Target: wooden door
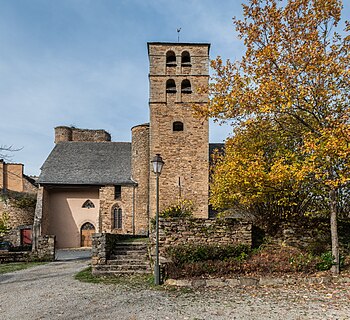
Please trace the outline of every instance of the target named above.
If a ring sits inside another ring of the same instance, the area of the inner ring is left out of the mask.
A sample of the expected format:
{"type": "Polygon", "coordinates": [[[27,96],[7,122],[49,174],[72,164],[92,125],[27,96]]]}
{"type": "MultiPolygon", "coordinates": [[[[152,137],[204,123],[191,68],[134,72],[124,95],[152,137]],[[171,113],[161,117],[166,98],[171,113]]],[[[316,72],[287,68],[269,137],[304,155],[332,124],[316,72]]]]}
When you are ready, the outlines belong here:
{"type": "Polygon", "coordinates": [[[32,230],[30,229],[21,229],[21,245],[23,246],[27,245],[31,245],[32,243],[32,230]]]}
{"type": "Polygon", "coordinates": [[[92,245],[92,234],[96,233],[95,232],[95,227],[90,223],[85,223],[81,228],[81,247],[91,247],[92,245]]]}

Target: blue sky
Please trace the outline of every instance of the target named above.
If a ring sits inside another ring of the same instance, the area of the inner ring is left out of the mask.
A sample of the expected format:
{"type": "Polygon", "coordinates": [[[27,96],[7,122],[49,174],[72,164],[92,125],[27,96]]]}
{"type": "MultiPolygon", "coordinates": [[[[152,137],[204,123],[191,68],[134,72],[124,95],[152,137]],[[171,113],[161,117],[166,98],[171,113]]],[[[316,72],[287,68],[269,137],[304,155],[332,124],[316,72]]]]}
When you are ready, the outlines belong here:
{"type": "MultiPolygon", "coordinates": [[[[211,59],[219,55],[225,58],[235,59],[242,55],[244,48],[232,25],[232,16],[242,16],[241,0],[176,0],[0,0],[0,98],[1,110],[0,133],[0,145],[12,145],[23,150],[12,154],[11,161],[24,163],[26,174],[36,175],[40,173],[40,167],[53,147],[54,134],[53,127],[60,125],[72,125],[83,128],[105,129],[111,133],[113,141],[130,141],[130,127],[148,121],[148,69],[147,42],[152,41],[177,42],[176,28],[181,27],[180,42],[211,42],[211,59]]],[[[219,142],[224,140],[231,128],[211,125],[210,141],[219,142]]],[[[350,14],[350,3],[346,3],[343,17],[348,18],[350,14]]]]}

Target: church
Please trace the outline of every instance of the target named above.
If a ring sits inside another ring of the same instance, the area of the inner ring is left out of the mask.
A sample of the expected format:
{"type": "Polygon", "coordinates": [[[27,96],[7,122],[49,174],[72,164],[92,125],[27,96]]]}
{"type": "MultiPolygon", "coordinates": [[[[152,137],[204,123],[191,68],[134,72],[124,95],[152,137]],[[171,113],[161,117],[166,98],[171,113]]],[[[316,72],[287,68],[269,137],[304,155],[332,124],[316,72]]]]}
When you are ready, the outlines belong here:
{"type": "Polygon", "coordinates": [[[38,200],[33,228],[38,235],[56,235],[57,248],[86,247],[91,246],[91,233],[114,233],[138,235],[148,235],[150,222],[156,211],[156,176],[153,172],[151,161],[156,154],[160,154],[165,163],[159,181],[159,205],[161,211],[181,199],[191,200],[194,205],[194,216],[200,218],[208,218],[209,170],[209,155],[212,147],[209,143],[209,125],[207,120],[194,117],[192,106],[208,103],[208,94],[198,88],[207,88],[209,79],[209,55],[210,43],[176,43],[148,42],[149,68],[149,123],[138,125],[131,128],[132,142],[113,142],[109,133],[103,130],[92,130],[61,126],[55,128],[55,146],[42,166],[38,181],[39,185],[38,200]]]}

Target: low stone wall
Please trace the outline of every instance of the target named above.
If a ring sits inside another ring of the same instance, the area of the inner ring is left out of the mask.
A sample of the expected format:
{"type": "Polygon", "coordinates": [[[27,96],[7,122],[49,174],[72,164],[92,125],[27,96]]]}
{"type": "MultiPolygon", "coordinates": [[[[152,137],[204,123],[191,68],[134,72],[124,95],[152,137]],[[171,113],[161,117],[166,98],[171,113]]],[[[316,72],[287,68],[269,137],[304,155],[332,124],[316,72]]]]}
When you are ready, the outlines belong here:
{"type": "MultiPolygon", "coordinates": [[[[38,246],[36,250],[34,249],[31,251],[0,251],[0,263],[5,262],[17,262],[40,261],[55,261],[55,236],[46,235],[38,237],[38,246]]],[[[17,250],[20,248],[16,248],[17,250]]]]}
{"type": "MultiPolygon", "coordinates": [[[[193,243],[227,245],[245,244],[251,247],[252,243],[252,223],[236,219],[232,219],[228,218],[224,219],[205,219],[195,218],[179,219],[181,218],[165,219],[159,219],[159,241],[160,255],[164,255],[166,249],[171,246],[193,243]]],[[[153,231],[151,236],[153,245],[155,242],[155,232],[153,231]]]]}
{"type": "Polygon", "coordinates": [[[108,259],[110,255],[112,249],[113,243],[117,242],[118,240],[118,235],[116,234],[104,233],[96,233],[92,235],[92,255],[91,253],[92,261],[92,267],[94,270],[94,266],[99,265],[104,265],[108,259]]]}
{"type": "MultiPolygon", "coordinates": [[[[279,232],[271,237],[270,241],[276,243],[296,247],[302,249],[306,249],[316,253],[321,253],[330,249],[331,241],[330,226],[329,219],[315,219],[317,218],[296,222],[286,222],[281,224],[279,232]]],[[[340,248],[345,252],[350,252],[350,220],[346,220],[338,219],[338,231],[340,248]]]]}
{"type": "Polygon", "coordinates": [[[32,225],[22,225],[22,226],[15,228],[12,229],[7,233],[1,237],[0,236],[0,241],[7,241],[11,242],[14,246],[21,246],[21,230],[24,229],[32,229],[32,225]]]}
{"type": "Polygon", "coordinates": [[[32,259],[36,260],[49,261],[54,261],[55,259],[55,236],[51,235],[45,235],[43,236],[39,236],[37,240],[37,247],[36,249],[32,251],[32,259]]]}
{"type": "Polygon", "coordinates": [[[108,260],[113,253],[117,243],[128,239],[135,238],[135,236],[106,233],[96,233],[92,235],[92,251],[91,255],[92,271],[93,274],[96,274],[99,266],[106,265],[108,260]]]}

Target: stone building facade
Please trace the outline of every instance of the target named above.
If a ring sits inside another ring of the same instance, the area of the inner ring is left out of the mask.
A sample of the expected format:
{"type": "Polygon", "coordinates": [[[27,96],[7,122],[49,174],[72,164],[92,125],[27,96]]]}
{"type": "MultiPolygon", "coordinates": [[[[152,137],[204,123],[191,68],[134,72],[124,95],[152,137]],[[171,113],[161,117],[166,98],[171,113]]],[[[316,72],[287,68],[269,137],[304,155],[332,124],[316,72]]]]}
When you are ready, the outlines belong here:
{"type": "Polygon", "coordinates": [[[198,218],[208,218],[208,188],[209,160],[208,121],[194,117],[192,105],[207,103],[208,95],[197,90],[208,86],[209,43],[168,43],[148,42],[150,94],[149,104],[150,122],[135,126],[131,129],[132,142],[112,142],[109,134],[103,130],[90,130],[61,126],[55,128],[55,147],[43,165],[39,181],[41,189],[36,210],[35,235],[55,234],[58,247],[74,247],[85,245],[83,233],[90,233],[84,229],[87,225],[93,232],[106,233],[145,235],[149,234],[150,219],[155,215],[156,189],[155,182],[156,177],[151,168],[151,161],[155,154],[160,153],[165,163],[160,179],[160,211],[181,199],[191,200],[194,205],[194,216],[198,218]],[[90,205],[89,209],[83,208],[86,203],[90,205]]]}
{"type": "MultiPolygon", "coordinates": [[[[199,88],[207,88],[209,73],[208,67],[209,57],[209,44],[186,44],[176,43],[166,44],[157,42],[148,44],[150,67],[149,79],[150,83],[150,152],[151,156],[160,153],[166,165],[162,172],[160,182],[160,210],[174,203],[177,198],[184,198],[192,201],[196,209],[194,214],[205,219],[208,215],[208,198],[209,150],[209,126],[207,120],[200,119],[193,117],[193,104],[205,104],[208,100],[208,93],[199,93],[199,88]]],[[[151,215],[155,212],[156,193],[155,188],[155,175],[150,171],[150,207],[151,215]]]]}
{"type": "Polygon", "coordinates": [[[5,191],[22,192],[35,194],[37,191],[37,187],[34,179],[24,174],[24,165],[20,163],[7,163],[2,159],[0,159],[0,188],[3,192],[5,191]]]}
{"type": "Polygon", "coordinates": [[[34,215],[35,197],[38,189],[34,179],[24,174],[24,165],[20,163],[7,163],[2,159],[0,159],[0,191],[1,195],[0,200],[0,219],[5,220],[6,225],[9,229],[9,231],[3,239],[9,241],[14,245],[27,245],[31,243],[31,237],[34,215]]]}

